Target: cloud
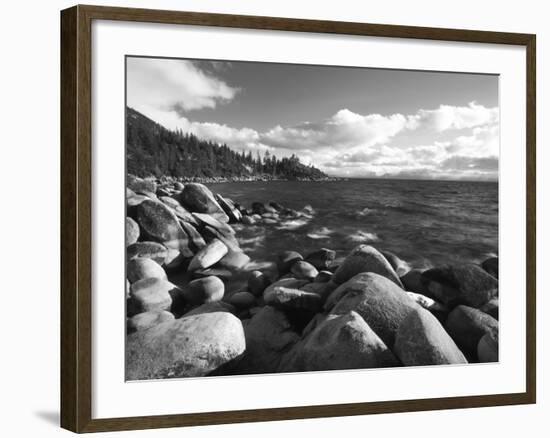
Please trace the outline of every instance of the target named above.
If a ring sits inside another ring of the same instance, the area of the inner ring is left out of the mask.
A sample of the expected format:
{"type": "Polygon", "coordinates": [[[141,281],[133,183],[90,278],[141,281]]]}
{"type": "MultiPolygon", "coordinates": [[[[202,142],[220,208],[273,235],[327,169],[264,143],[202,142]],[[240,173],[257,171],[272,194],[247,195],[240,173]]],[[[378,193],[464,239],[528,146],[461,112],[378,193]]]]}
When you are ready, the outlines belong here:
{"type": "Polygon", "coordinates": [[[417,114],[411,117],[411,125],[422,126],[428,127],[440,132],[452,129],[461,130],[459,129],[472,128],[484,125],[497,123],[499,119],[499,107],[487,108],[474,102],[470,102],[467,106],[460,107],[447,105],[440,105],[439,108],[430,110],[423,109],[419,110],[417,114]]]}
{"type": "Polygon", "coordinates": [[[233,100],[239,89],[230,86],[209,72],[203,71],[191,61],[171,59],[157,59],[130,57],[127,61],[127,105],[140,111],[150,109],[169,111],[175,110],[180,112],[195,110],[203,108],[215,108],[218,104],[233,100]]]}

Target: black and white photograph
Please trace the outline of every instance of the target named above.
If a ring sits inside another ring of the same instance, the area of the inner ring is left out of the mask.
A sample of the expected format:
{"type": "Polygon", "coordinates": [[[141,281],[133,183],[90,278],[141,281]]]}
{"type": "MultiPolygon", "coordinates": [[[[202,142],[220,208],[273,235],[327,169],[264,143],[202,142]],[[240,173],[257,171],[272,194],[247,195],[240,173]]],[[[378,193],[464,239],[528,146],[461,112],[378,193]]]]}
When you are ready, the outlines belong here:
{"type": "Polygon", "coordinates": [[[499,361],[499,75],[490,74],[387,69],[346,66],[127,56],[125,85],[126,207],[126,316],[125,373],[127,381],[160,379],[428,366],[462,366],[499,361]]]}

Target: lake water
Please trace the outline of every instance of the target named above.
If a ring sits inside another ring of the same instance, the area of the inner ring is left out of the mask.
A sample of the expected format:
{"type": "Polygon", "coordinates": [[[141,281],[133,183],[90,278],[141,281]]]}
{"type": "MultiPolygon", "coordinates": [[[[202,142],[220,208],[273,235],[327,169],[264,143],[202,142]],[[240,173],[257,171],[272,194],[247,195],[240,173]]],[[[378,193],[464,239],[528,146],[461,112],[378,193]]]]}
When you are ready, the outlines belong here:
{"type": "Polygon", "coordinates": [[[446,263],[465,262],[478,262],[498,253],[498,183],[484,182],[424,181],[366,179],[319,182],[276,181],[268,182],[244,182],[209,184],[210,189],[247,207],[254,201],[266,202],[272,200],[296,210],[305,209],[306,215],[298,220],[284,221],[277,225],[237,226],[237,235],[244,250],[255,261],[273,261],[282,250],[295,250],[305,255],[323,246],[337,251],[337,258],[341,259],[360,243],[367,243],[381,250],[390,250],[414,267],[425,268],[446,263]]]}

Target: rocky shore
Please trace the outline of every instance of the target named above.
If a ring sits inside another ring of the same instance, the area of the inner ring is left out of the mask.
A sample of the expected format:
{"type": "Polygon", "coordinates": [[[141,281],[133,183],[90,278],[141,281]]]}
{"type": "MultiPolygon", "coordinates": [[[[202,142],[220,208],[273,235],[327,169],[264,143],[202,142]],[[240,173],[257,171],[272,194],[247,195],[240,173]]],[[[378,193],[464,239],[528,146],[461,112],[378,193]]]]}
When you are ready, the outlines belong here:
{"type": "Polygon", "coordinates": [[[412,269],[396,255],[364,244],[351,249],[342,262],[337,264],[335,251],[323,247],[304,255],[290,250],[273,256],[274,266],[259,270],[239,246],[235,227],[275,225],[284,219],[299,218],[303,213],[285,207],[274,201],[256,201],[248,208],[236,204],[196,182],[184,182],[172,179],[146,180],[129,175],[127,179],[127,216],[126,221],[127,273],[126,304],[127,317],[126,376],[128,380],[197,376],[453,364],[498,361],[498,258],[490,258],[480,265],[472,263],[440,266],[423,271],[412,269]]]}

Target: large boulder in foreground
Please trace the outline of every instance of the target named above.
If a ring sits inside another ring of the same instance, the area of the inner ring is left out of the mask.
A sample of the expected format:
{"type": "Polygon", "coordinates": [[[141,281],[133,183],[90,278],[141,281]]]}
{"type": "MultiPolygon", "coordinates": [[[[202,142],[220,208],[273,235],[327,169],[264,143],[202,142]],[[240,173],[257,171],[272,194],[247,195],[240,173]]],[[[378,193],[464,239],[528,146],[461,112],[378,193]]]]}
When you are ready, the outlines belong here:
{"type": "Polygon", "coordinates": [[[410,312],[402,322],[397,332],[395,342],[394,351],[404,365],[410,366],[453,364],[463,364],[468,362],[463,354],[439,322],[429,311],[420,307],[410,312]]]}
{"type": "Polygon", "coordinates": [[[245,351],[246,345],[243,327],[241,321],[229,312],[214,312],[183,317],[179,319],[162,323],[152,327],[147,330],[139,331],[127,337],[126,355],[126,379],[133,380],[205,376],[228,362],[237,358],[245,351]]]}
{"type": "Polygon", "coordinates": [[[387,278],[393,282],[401,288],[404,288],[398,276],[390,264],[382,254],[372,246],[366,245],[359,245],[345,258],[334,274],[332,281],[337,284],[341,284],[347,281],[356,275],[360,273],[370,272],[378,274],[387,278]]]}
{"type": "Polygon", "coordinates": [[[190,263],[188,267],[188,271],[192,271],[204,269],[208,268],[215,264],[219,261],[227,254],[228,250],[227,246],[222,242],[218,239],[214,239],[209,243],[198,251],[193,258],[190,263]]]}
{"type": "Polygon", "coordinates": [[[249,373],[272,373],[277,372],[283,355],[300,339],[299,335],[293,330],[292,326],[284,312],[273,307],[269,306],[264,306],[253,316],[245,326],[246,347],[246,351],[242,358],[239,362],[237,367],[240,374],[249,373]]]}
{"type": "Polygon", "coordinates": [[[229,219],[220,205],[219,205],[211,191],[204,185],[197,183],[190,183],[185,185],[185,187],[177,197],[177,200],[186,208],[192,212],[204,213],[214,215],[218,219],[228,223],[229,219]]]}
{"type": "Polygon", "coordinates": [[[445,327],[447,331],[462,351],[470,361],[474,361],[478,360],[477,354],[478,344],[480,340],[485,334],[493,332],[498,332],[498,321],[493,318],[489,315],[477,309],[463,305],[459,305],[450,313],[446,322],[445,327]]]}
{"type": "Polygon", "coordinates": [[[390,280],[378,274],[369,272],[357,275],[336,289],[327,299],[325,308],[335,314],[345,314],[351,311],[355,311],[364,318],[367,323],[389,348],[393,348],[395,336],[399,327],[411,311],[417,309],[418,305],[398,286],[390,280]]]}
{"type": "Polygon", "coordinates": [[[399,366],[399,362],[388,348],[364,320],[354,310],[345,314],[337,315],[330,315],[313,329],[306,338],[295,346],[284,359],[279,370],[285,372],[374,368],[399,366]]]}
{"type": "MultiPolygon", "coordinates": [[[[146,240],[156,241],[160,243],[177,241],[179,246],[181,240],[186,241],[183,243],[187,244],[187,236],[182,229],[175,214],[163,203],[159,201],[145,200],[136,207],[136,219],[143,235],[146,240]]],[[[174,247],[174,245],[169,244],[164,246],[174,247]]]]}
{"type": "Polygon", "coordinates": [[[427,287],[428,292],[432,298],[452,308],[460,304],[464,304],[473,307],[478,308],[493,298],[498,295],[498,280],[476,264],[461,264],[459,265],[447,265],[427,270],[422,275],[424,281],[427,287]]]}

